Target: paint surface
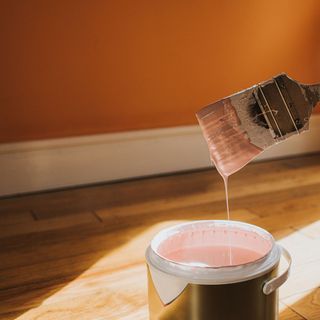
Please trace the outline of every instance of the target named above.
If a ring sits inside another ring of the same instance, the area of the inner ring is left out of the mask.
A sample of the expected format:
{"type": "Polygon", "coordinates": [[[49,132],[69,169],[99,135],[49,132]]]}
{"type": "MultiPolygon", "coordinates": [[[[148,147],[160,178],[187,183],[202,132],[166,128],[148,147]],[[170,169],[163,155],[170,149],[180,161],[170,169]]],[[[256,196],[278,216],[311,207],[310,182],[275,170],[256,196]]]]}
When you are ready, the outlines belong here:
{"type": "Polygon", "coordinates": [[[255,251],[250,249],[241,247],[225,245],[226,246],[217,246],[213,245],[209,246],[200,246],[184,247],[179,249],[175,251],[171,252],[165,257],[176,262],[190,265],[194,266],[213,267],[219,267],[231,265],[239,265],[254,261],[261,257],[261,253],[255,251]],[[232,263],[230,263],[230,248],[232,252],[232,263]]]}
{"type": "Polygon", "coordinates": [[[205,221],[178,227],[167,234],[161,236],[153,245],[156,252],[165,259],[184,264],[196,266],[212,267],[235,266],[251,262],[261,258],[266,255],[272,249],[272,238],[261,234],[253,227],[251,228],[247,226],[243,227],[241,224],[233,222],[222,222],[214,223],[205,221]],[[232,259],[230,262],[230,251],[232,255],[232,259]]]}

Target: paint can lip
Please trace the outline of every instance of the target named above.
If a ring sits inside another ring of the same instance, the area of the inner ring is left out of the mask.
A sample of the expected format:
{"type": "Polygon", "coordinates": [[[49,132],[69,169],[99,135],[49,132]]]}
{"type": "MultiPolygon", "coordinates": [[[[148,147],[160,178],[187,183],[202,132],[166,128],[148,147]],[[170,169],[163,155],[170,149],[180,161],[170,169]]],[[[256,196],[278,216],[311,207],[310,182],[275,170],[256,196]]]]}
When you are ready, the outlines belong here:
{"type": "Polygon", "coordinates": [[[170,227],[159,232],[153,239],[146,252],[146,259],[151,268],[155,268],[168,274],[183,278],[190,283],[201,284],[222,284],[239,282],[255,278],[270,271],[278,265],[280,258],[281,252],[272,235],[267,231],[257,226],[239,221],[225,220],[197,220],[170,227]],[[158,249],[161,242],[169,236],[174,234],[185,228],[199,227],[201,225],[210,227],[225,226],[229,226],[238,227],[242,229],[254,230],[260,236],[265,237],[271,242],[271,247],[269,251],[258,259],[247,263],[234,265],[220,266],[215,267],[209,266],[194,266],[181,263],[168,259],[158,253],[158,249]]]}
{"type": "Polygon", "coordinates": [[[172,237],[176,235],[188,232],[198,231],[205,231],[210,232],[225,228],[226,231],[231,233],[233,231],[237,232],[240,231],[245,231],[253,233],[261,239],[263,239],[268,242],[269,248],[265,248],[264,252],[261,253],[259,258],[250,260],[240,263],[228,265],[212,266],[199,266],[199,268],[213,268],[217,269],[222,268],[227,268],[244,265],[248,263],[256,262],[261,260],[265,258],[269,253],[272,249],[275,244],[273,236],[267,231],[257,226],[250,224],[238,221],[232,220],[198,220],[179,224],[165,229],[159,232],[153,239],[151,243],[151,247],[154,252],[160,257],[173,263],[185,265],[184,263],[176,261],[167,257],[158,250],[162,243],[168,241],[172,237]]]}

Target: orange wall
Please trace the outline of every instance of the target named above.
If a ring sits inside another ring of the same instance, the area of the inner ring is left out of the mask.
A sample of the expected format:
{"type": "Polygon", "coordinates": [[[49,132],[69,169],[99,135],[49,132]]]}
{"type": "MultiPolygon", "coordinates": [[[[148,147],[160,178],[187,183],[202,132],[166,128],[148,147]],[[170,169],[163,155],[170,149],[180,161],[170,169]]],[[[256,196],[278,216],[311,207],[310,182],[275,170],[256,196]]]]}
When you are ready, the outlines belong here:
{"type": "Polygon", "coordinates": [[[6,142],[59,137],[191,124],[196,124],[194,113],[202,106],[283,71],[295,78],[305,82],[320,81],[320,0],[218,1],[172,1],[92,0],[88,1],[70,0],[28,0],[12,1],[0,1],[0,38],[1,42],[0,63],[0,142],[6,142]]]}

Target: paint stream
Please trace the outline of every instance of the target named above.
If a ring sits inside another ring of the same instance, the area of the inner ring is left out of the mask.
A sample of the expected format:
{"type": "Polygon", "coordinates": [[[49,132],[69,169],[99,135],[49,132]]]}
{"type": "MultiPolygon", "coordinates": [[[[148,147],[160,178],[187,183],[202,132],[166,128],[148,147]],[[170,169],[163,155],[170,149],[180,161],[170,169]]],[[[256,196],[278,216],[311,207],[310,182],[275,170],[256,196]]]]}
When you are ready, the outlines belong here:
{"type": "MultiPolygon", "coordinates": [[[[216,168],[219,173],[223,179],[225,192],[226,206],[227,215],[227,219],[230,220],[230,216],[229,199],[228,184],[228,180],[229,176],[224,172],[221,169],[216,163],[214,159],[211,159],[212,163],[216,168]]],[[[233,265],[233,252],[231,244],[230,236],[229,233],[227,238],[228,244],[228,253],[229,259],[228,257],[229,263],[229,265],[233,265]]]]}
{"type": "MultiPolygon", "coordinates": [[[[230,219],[229,200],[228,191],[228,176],[222,175],[223,181],[224,181],[225,193],[226,201],[227,217],[229,221],[230,219]]],[[[231,245],[230,234],[228,234],[227,240],[228,238],[228,243],[229,251],[228,249],[229,257],[229,265],[233,265],[234,261],[232,246],[231,245]]]]}
{"type": "Polygon", "coordinates": [[[213,165],[213,167],[214,165],[221,176],[223,180],[224,184],[225,191],[226,205],[227,216],[228,220],[230,220],[230,216],[229,201],[228,183],[229,175],[221,169],[213,158],[211,161],[213,165]]]}
{"type": "Polygon", "coordinates": [[[230,215],[229,204],[228,187],[228,176],[222,176],[224,182],[225,194],[226,199],[226,203],[227,217],[229,221],[230,219],[230,215]]]}

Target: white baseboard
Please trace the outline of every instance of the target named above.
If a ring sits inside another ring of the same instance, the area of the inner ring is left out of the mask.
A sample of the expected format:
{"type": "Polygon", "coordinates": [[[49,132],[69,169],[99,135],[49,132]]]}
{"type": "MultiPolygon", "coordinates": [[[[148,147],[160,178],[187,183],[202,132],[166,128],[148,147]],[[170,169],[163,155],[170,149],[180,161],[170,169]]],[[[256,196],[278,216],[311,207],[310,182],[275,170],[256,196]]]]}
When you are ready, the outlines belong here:
{"type": "MultiPolygon", "coordinates": [[[[0,196],[6,196],[16,194],[80,185],[165,173],[175,172],[208,167],[210,166],[208,151],[200,130],[198,126],[179,127],[136,131],[58,139],[5,144],[0,145],[0,196]]],[[[320,151],[320,115],[315,115],[311,118],[310,131],[299,136],[294,137],[285,142],[266,151],[258,160],[297,155],[320,151]]]]}

